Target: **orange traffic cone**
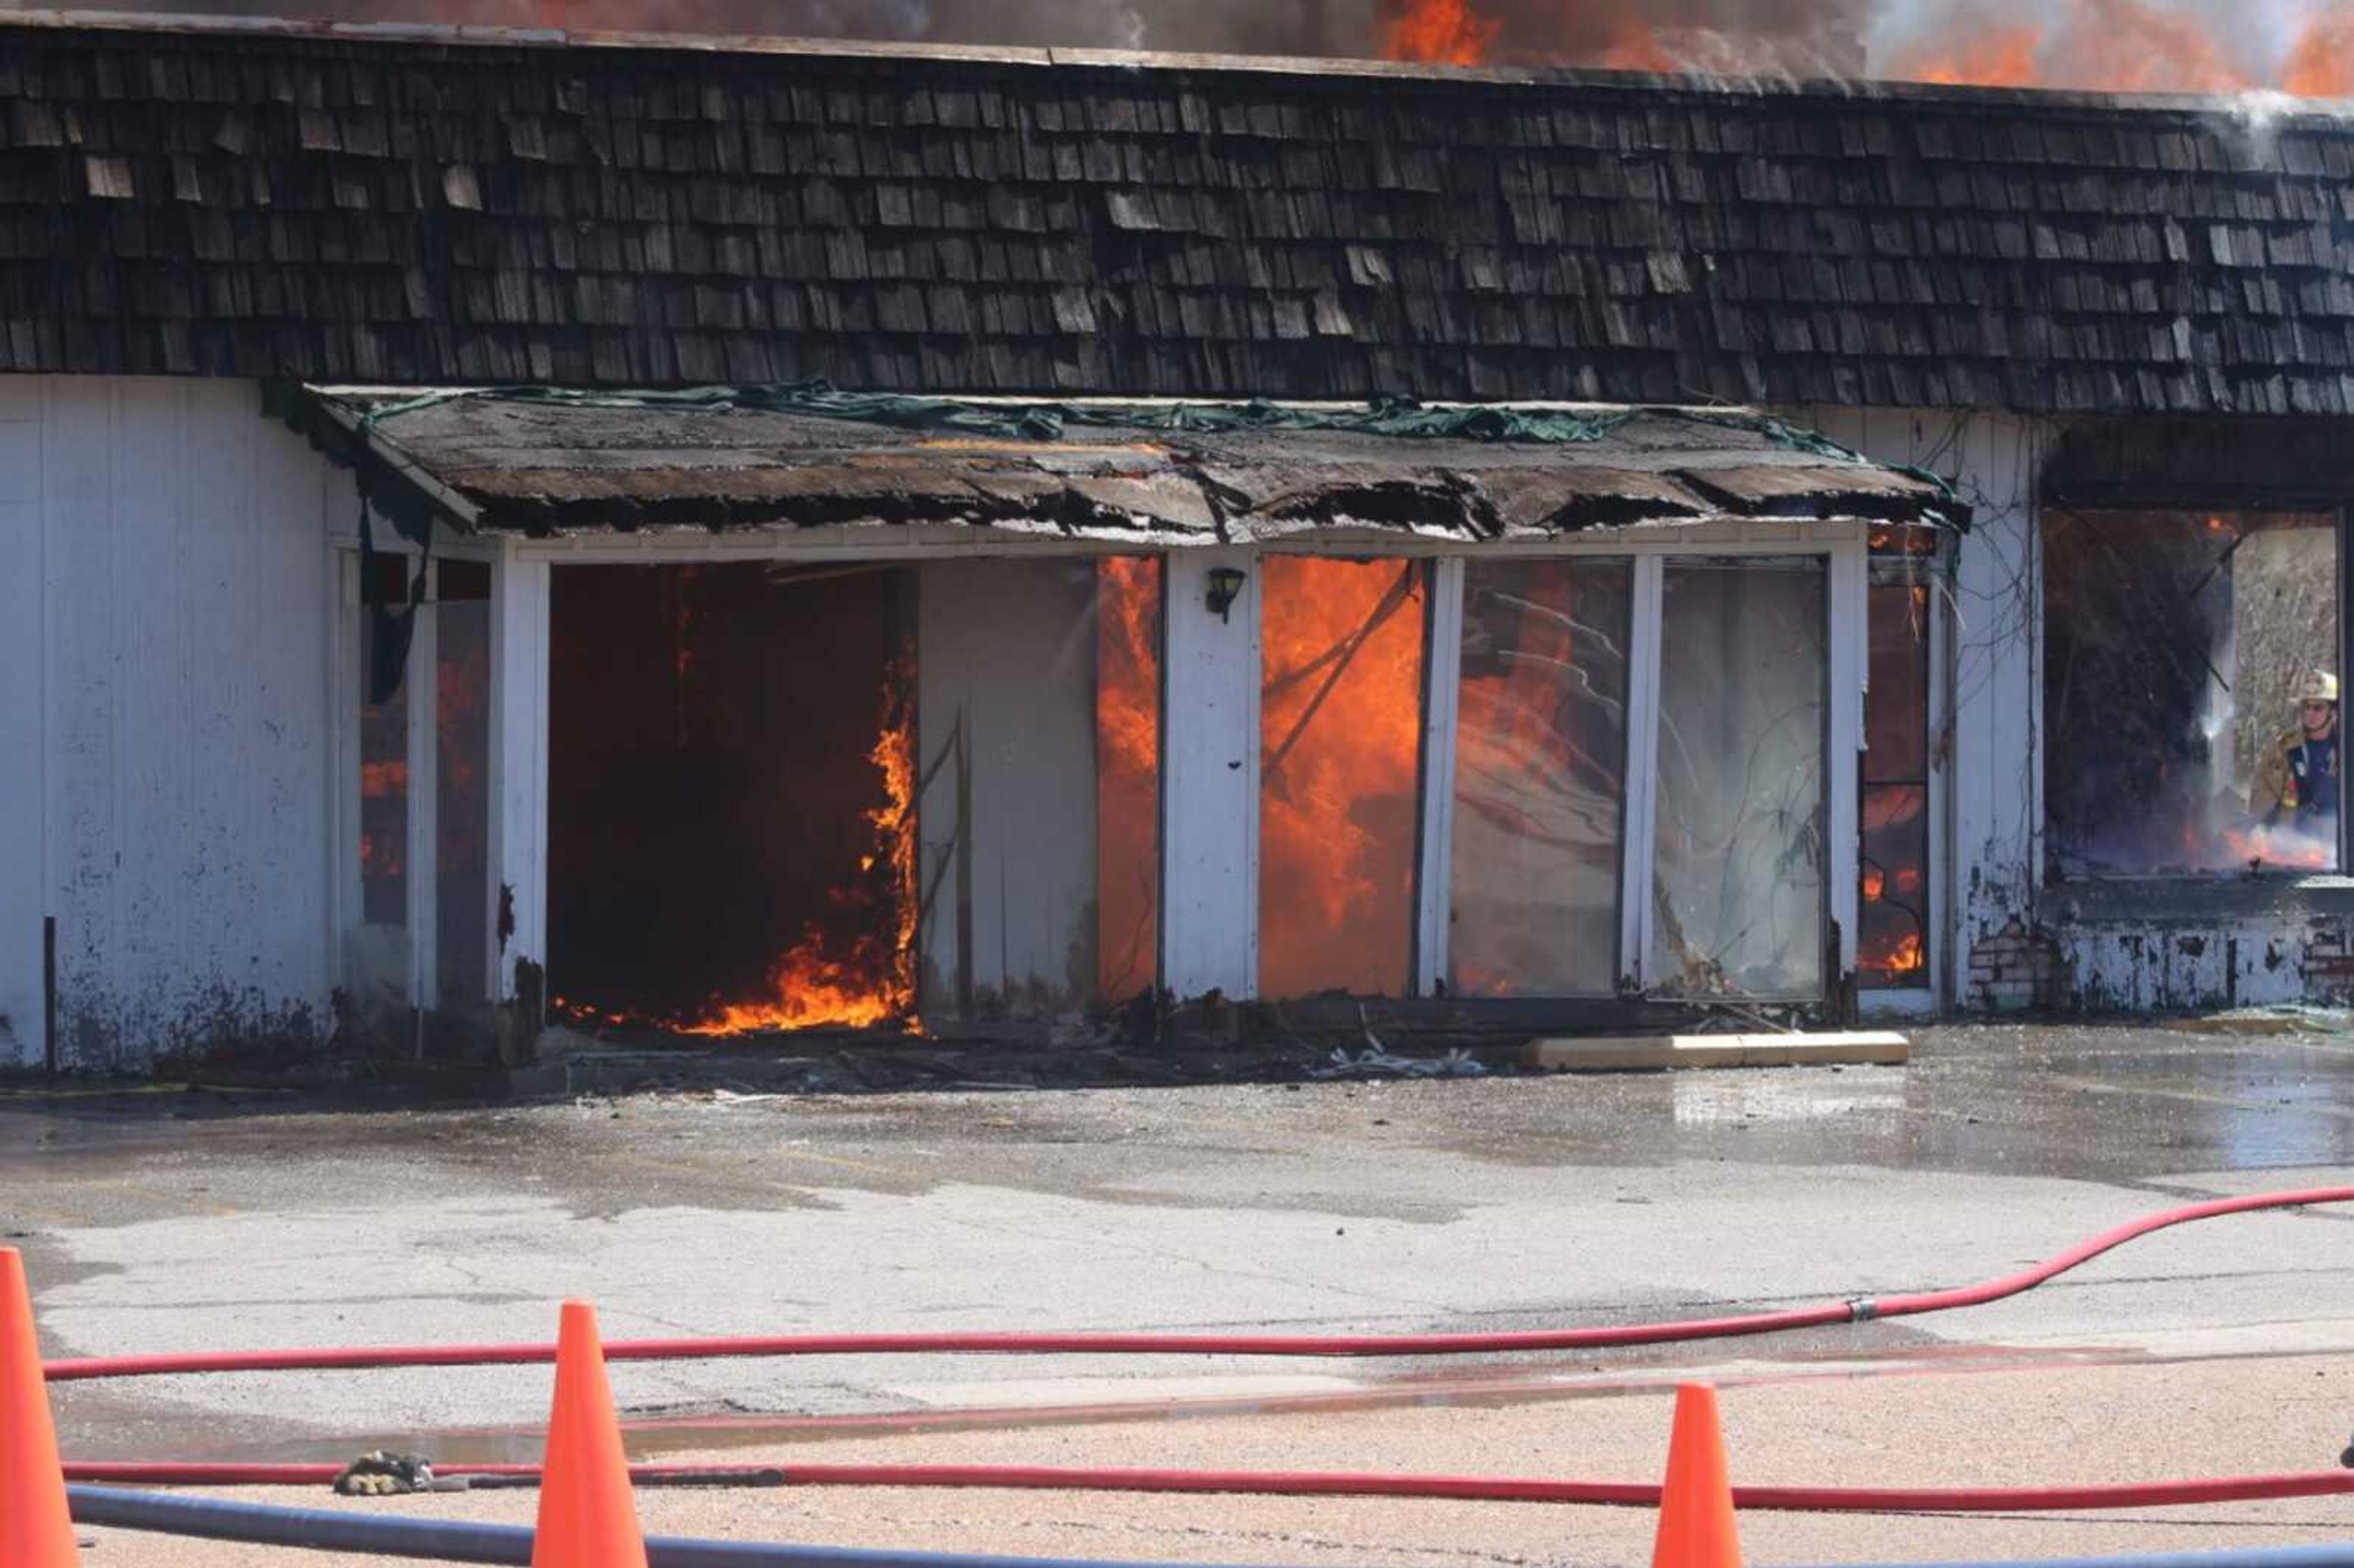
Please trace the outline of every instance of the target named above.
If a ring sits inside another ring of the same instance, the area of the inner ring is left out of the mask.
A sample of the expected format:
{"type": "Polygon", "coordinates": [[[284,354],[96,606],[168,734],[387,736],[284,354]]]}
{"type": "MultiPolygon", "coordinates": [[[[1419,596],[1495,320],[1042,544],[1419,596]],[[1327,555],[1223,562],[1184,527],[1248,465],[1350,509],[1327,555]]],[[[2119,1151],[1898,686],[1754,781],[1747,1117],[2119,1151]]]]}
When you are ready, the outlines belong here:
{"type": "Polygon", "coordinates": [[[1679,1385],[1652,1568],[1741,1568],[1742,1560],[1714,1390],[1704,1384],[1679,1385]]]}
{"type": "Polygon", "coordinates": [[[554,1395],[543,1470],[532,1568],[646,1568],[647,1559],[634,1505],[626,1460],[592,1306],[570,1300],[562,1307],[554,1395]]]}
{"type": "Polygon", "coordinates": [[[78,1553],[38,1350],[30,1299],[20,1253],[0,1247],[0,1568],[75,1568],[78,1553]]]}

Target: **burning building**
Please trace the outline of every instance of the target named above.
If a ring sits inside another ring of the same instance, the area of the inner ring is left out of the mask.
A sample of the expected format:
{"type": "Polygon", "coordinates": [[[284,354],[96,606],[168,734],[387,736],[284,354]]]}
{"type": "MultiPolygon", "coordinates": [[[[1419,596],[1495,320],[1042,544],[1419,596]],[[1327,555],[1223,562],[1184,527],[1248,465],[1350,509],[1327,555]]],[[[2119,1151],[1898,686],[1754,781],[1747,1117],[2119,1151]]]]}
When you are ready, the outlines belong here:
{"type": "Polygon", "coordinates": [[[2037,1003],[2162,1007],[2334,994],[2352,973],[2336,782],[2265,798],[2306,673],[2342,669],[2342,429],[2354,407],[2354,130],[2282,101],[1706,80],[1497,64],[1484,69],[21,14],[0,22],[0,521],[21,562],[0,627],[0,1054],[99,1068],[223,1041],[369,1033],[419,1049],[528,1051],[548,1019],[699,1038],[820,1027],[1059,1039],[1204,1023],[1547,1031],[1764,1005],[1830,1015],[2037,1003]]]}

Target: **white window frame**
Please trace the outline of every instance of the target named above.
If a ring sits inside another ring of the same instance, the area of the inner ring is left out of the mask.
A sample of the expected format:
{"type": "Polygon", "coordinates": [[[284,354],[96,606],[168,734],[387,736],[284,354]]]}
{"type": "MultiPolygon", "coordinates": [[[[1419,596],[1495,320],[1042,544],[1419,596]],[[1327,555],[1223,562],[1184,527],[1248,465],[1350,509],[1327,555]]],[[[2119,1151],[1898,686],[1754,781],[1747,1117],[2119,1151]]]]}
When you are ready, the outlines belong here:
{"type": "MultiPolygon", "coordinates": [[[[1659,656],[1665,567],[1677,560],[1820,556],[1826,575],[1826,919],[1835,923],[1840,939],[1836,970],[1824,975],[1822,1002],[1838,1003],[1844,978],[1855,971],[1860,900],[1860,771],[1867,656],[1868,524],[1845,522],[1748,524],[1685,532],[1668,541],[1607,535],[1535,547],[1490,546],[1479,554],[1627,559],[1632,570],[1627,742],[1621,825],[1620,935],[1617,968],[1620,990],[1648,991],[1659,981],[1649,969],[1655,919],[1650,890],[1656,861],[1659,656]]],[[[1447,971],[1459,649],[1466,555],[1441,555],[1432,582],[1426,678],[1422,833],[1416,910],[1414,990],[1420,996],[1438,996],[1447,971]]],[[[1348,546],[1320,540],[1267,553],[1347,555],[1348,546]]]]}
{"type": "MultiPolygon", "coordinates": [[[[1901,581],[1927,589],[1926,638],[1927,690],[1925,721],[1927,832],[1923,940],[1927,949],[1923,982],[1915,986],[1863,989],[1859,970],[1859,1009],[1863,1014],[1894,1018],[1930,1017],[1939,1011],[1944,978],[1950,972],[1946,959],[1956,938],[1948,920],[1950,879],[1946,874],[1951,835],[1952,749],[1946,743],[1952,725],[1951,701],[1955,686],[1948,667],[1953,644],[1946,602],[1947,549],[1943,544],[1935,556],[1901,558],[1877,580],[1884,584],[1901,581]]],[[[1869,589],[1873,584],[1873,563],[1866,554],[1866,635],[1868,640],[1869,589]]],[[[1865,694],[1869,703],[1869,644],[1866,641],[1865,694]]],[[[1857,844],[1861,853],[1861,791],[1859,788],[1857,844]]]]}
{"type": "MultiPolygon", "coordinates": [[[[408,781],[404,839],[404,927],[409,935],[407,1001],[421,1027],[421,1013],[439,996],[438,772],[438,682],[418,679],[417,671],[438,672],[438,611],[444,559],[493,563],[496,556],[478,546],[436,550],[428,565],[426,599],[416,618],[408,654],[406,758],[408,781]]],[[[365,620],[359,550],[346,543],[330,550],[331,586],[339,616],[329,659],[337,717],[332,730],[330,822],[335,838],[329,913],[338,973],[351,984],[349,935],[364,916],[365,896],[360,865],[362,682],[365,671],[365,620]]],[[[405,578],[413,579],[419,550],[405,539],[378,542],[375,554],[401,559],[405,578]]],[[[484,932],[491,948],[486,972],[495,975],[497,885],[492,877],[484,932]]]]}

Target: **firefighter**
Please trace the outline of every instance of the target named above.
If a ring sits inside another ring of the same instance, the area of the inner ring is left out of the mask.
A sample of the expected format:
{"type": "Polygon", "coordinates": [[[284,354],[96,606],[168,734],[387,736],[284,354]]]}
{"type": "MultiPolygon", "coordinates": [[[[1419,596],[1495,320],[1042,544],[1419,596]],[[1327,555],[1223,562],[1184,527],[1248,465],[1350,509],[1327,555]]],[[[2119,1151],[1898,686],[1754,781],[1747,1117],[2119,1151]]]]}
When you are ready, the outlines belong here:
{"type": "Polygon", "coordinates": [[[2258,821],[2267,827],[2289,825],[2301,832],[2317,835],[2333,832],[2338,806],[2338,681],[2333,674],[2317,670],[2307,673],[2299,686],[2299,726],[2276,740],[2261,757],[2250,808],[2258,821]]]}

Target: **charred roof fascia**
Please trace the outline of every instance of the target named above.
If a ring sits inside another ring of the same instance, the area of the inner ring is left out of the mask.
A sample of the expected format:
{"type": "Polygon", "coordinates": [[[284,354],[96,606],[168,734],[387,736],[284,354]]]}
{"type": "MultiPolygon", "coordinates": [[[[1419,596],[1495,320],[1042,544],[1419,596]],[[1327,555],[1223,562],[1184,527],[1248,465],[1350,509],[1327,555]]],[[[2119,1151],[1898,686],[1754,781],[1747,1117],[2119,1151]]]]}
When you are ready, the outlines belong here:
{"type": "Polygon", "coordinates": [[[351,469],[363,499],[412,543],[424,544],[437,520],[470,535],[482,532],[481,509],[440,482],[375,430],[376,421],[394,408],[389,406],[361,412],[334,399],[328,391],[279,379],[261,383],[263,411],[281,419],[335,462],[351,469]]]}
{"type": "Polygon", "coordinates": [[[1076,404],[843,393],[809,383],[620,392],[535,386],[457,387],[308,386],[275,391],[294,424],[361,474],[362,493],[410,531],[440,515],[465,532],[562,533],[956,521],[1163,549],[1369,525],[1469,546],[1500,537],[1712,517],[1770,521],[1850,518],[1967,529],[1971,509],[1938,474],[1870,460],[1814,432],[1750,409],[1378,401],[1370,405],[1110,399],[1076,404]],[[1519,516],[1530,473],[1584,471],[1593,493],[1535,498],[1540,513],[1519,516]],[[1158,473],[1193,497],[1192,508],[1120,488],[1158,473]],[[1627,493],[1626,482],[1645,476],[1666,492],[1627,493]],[[1768,476],[1803,473],[1819,482],[1790,488],[1768,476]],[[1528,461],[1492,462],[1504,450],[1528,461]]]}

